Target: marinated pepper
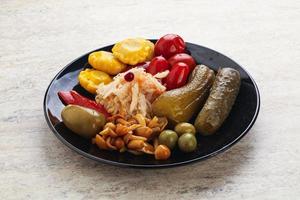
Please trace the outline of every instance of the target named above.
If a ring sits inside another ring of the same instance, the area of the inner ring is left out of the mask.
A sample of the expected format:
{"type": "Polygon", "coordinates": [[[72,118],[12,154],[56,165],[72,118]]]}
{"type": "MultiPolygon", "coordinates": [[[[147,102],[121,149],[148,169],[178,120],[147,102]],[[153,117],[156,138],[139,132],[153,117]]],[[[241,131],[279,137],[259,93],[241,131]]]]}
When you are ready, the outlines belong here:
{"type": "Polygon", "coordinates": [[[86,69],[82,71],[81,71],[78,77],[80,85],[86,90],[91,93],[94,94],[96,94],[96,90],[98,85],[101,83],[107,84],[111,82],[112,80],[110,76],[107,73],[100,71],[92,69],[86,69]]]}
{"type": "Polygon", "coordinates": [[[120,62],[111,52],[103,51],[97,51],[92,53],[91,53],[88,58],[88,62],[92,67],[96,69],[107,73],[111,75],[115,75],[125,70],[126,66],[125,64],[120,62]]]}
{"type": "Polygon", "coordinates": [[[107,111],[103,105],[95,102],[95,101],[89,99],[81,95],[75,91],[73,90],[69,91],[59,91],[58,94],[59,97],[65,105],[76,105],[92,109],[98,112],[103,114],[106,118],[111,116],[107,111]]]}

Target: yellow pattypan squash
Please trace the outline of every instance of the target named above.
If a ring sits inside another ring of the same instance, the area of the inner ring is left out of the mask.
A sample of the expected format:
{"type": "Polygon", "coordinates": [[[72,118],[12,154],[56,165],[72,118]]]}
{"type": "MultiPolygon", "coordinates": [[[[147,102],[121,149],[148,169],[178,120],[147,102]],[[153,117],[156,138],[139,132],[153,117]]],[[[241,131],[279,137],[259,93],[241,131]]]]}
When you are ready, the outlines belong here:
{"type": "Polygon", "coordinates": [[[131,65],[135,65],[152,59],[154,51],[154,44],[148,40],[141,38],[129,38],[115,44],[112,50],[114,56],[122,62],[131,65]]]}
{"type": "Polygon", "coordinates": [[[79,73],[78,79],[80,84],[84,89],[93,94],[96,94],[96,91],[99,84],[102,83],[107,84],[111,82],[112,80],[112,79],[107,73],[100,71],[92,69],[85,69],[79,73]]]}
{"type": "Polygon", "coordinates": [[[117,59],[114,56],[111,52],[103,51],[98,51],[91,53],[88,58],[88,62],[92,67],[96,69],[107,73],[111,75],[115,75],[123,71],[126,67],[127,66],[123,63],[122,63],[117,59]]]}

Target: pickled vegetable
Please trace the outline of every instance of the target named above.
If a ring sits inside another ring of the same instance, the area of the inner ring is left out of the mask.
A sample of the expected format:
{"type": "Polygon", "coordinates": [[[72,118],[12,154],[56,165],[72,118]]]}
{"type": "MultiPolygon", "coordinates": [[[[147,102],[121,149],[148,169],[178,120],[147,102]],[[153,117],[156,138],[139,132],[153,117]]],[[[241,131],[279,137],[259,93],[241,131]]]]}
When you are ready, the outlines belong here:
{"type": "Polygon", "coordinates": [[[85,69],[79,73],[78,79],[80,84],[84,89],[93,94],[96,94],[96,90],[99,84],[102,83],[107,84],[111,82],[112,80],[112,79],[107,73],[100,71],[92,69],[85,69]]]}
{"type": "Polygon", "coordinates": [[[174,89],[179,88],[185,85],[188,79],[188,77],[190,73],[190,69],[188,65],[182,62],[178,62],[173,66],[168,75],[165,79],[165,84],[167,88],[167,90],[171,90],[174,89]]]}
{"type": "Polygon", "coordinates": [[[185,44],[184,40],[178,35],[174,34],[166,34],[157,41],[155,45],[154,51],[156,56],[160,56],[161,55],[167,59],[174,55],[179,53],[183,53],[185,50],[186,45],[185,44]]]}
{"type": "Polygon", "coordinates": [[[68,104],[76,105],[92,109],[103,114],[106,118],[111,116],[107,111],[103,105],[87,98],[81,95],[75,91],[73,90],[69,91],[59,91],[58,94],[59,97],[65,105],[70,105],[68,104]]]}
{"type": "Polygon", "coordinates": [[[112,49],[113,55],[122,62],[131,65],[135,65],[139,63],[142,63],[151,59],[152,59],[154,52],[154,44],[148,40],[141,38],[129,38],[117,43],[116,43],[112,49]]]}
{"type": "Polygon", "coordinates": [[[224,68],[219,70],[215,80],[208,98],[200,113],[198,115],[196,119],[194,124],[196,128],[201,134],[206,135],[210,135],[216,132],[220,127],[228,116],[238,94],[240,86],[240,75],[238,71],[234,69],[230,68],[224,68]]]}
{"type": "Polygon", "coordinates": [[[172,149],[176,146],[178,138],[177,133],[175,131],[169,130],[164,130],[164,131],[160,133],[159,138],[159,144],[161,144],[165,145],[171,149],[172,149]]]}
{"type": "Polygon", "coordinates": [[[196,65],[196,63],[193,57],[185,53],[180,53],[178,54],[177,54],[168,59],[169,64],[172,66],[174,66],[176,63],[181,62],[186,63],[189,67],[191,72],[195,67],[196,65]]]}
{"type": "Polygon", "coordinates": [[[195,113],[196,114],[201,109],[208,95],[210,87],[211,87],[214,79],[214,72],[207,67],[203,65],[198,65],[196,67],[191,75],[190,81],[183,87],[168,91],[159,96],[152,104],[153,113],[157,116],[166,116],[169,120],[171,124],[176,125],[177,123],[189,121],[195,113]]]}
{"type": "Polygon", "coordinates": [[[125,64],[120,62],[111,52],[103,51],[97,51],[92,53],[91,53],[88,58],[88,62],[92,67],[96,69],[107,73],[111,75],[115,75],[125,70],[126,66],[125,64]]]}
{"type": "Polygon", "coordinates": [[[104,115],[94,110],[75,105],[68,105],[62,110],[61,114],[63,122],[67,128],[71,130],[75,133],[83,137],[88,139],[93,137],[98,133],[100,132],[106,121],[104,115]]]}
{"type": "Polygon", "coordinates": [[[175,131],[178,135],[179,136],[183,135],[185,133],[190,133],[195,135],[196,134],[196,130],[194,126],[192,124],[185,122],[181,122],[183,123],[180,123],[176,125],[174,131],[175,129],[175,131]]]}
{"type": "Polygon", "coordinates": [[[197,141],[194,135],[190,133],[187,133],[183,134],[183,135],[179,137],[178,144],[180,150],[184,152],[190,152],[194,151],[197,147],[197,141]]]}
{"type": "Polygon", "coordinates": [[[150,65],[146,68],[146,72],[151,74],[154,75],[160,72],[162,72],[166,70],[169,70],[170,68],[170,66],[168,62],[165,58],[161,56],[156,56],[158,57],[154,57],[149,64],[150,65]]]}
{"type": "Polygon", "coordinates": [[[167,146],[163,145],[158,145],[158,147],[156,148],[154,153],[156,161],[157,160],[166,160],[170,157],[171,153],[170,149],[167,146]]]}

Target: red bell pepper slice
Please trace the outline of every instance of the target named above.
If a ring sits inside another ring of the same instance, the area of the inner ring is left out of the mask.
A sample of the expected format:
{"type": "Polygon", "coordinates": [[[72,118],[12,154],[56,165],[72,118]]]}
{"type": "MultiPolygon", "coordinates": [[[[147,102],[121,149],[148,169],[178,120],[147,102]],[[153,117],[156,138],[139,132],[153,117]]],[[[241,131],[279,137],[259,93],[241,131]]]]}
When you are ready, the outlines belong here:
{"type": "Polygon", "coordinates": [[[87,98],[77,93],[76,91],[72,90],[70,91],[60,91],[59,90],[58,95],[64,104],[69,105],[69,104],[76,105],[92,109],[103,114],[106,118],[111,116],[102,104],[99,104],[94,101],[87,98]]]}

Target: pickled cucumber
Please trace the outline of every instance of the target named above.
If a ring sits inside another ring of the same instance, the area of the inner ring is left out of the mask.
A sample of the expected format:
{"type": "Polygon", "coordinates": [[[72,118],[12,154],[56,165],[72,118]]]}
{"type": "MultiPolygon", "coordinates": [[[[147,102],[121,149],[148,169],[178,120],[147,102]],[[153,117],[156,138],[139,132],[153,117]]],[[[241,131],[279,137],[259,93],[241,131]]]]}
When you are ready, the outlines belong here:
{"type": "Polygon", "coordinates": [[[209,92],[209,90],[213,83],[214,77],[215,76],[213,71],[207,67],[203,65],[198,65],[193,71],[191,75],[190,81],[183,87],[168,91],[161,95],[153,102],[152,107],[154,115],[159,116],[164,116],[168,118],[171,125],[175,125],[181,122],[188,122],[192,117],[195,114],[201,109],[204,104],[209,92]]]}
{"type": "Polygon", "coordinates": [[[212,87],[208,98],[205,104],[195,120],[194,124],[198,132],[203,135],[210,135],[216,132],[220,127],[228,116],[238,94],[240,86],[240,75],[238,71],[234,69],[230,68],[223,68],[218,71],[215,80],[212,87]]]}

